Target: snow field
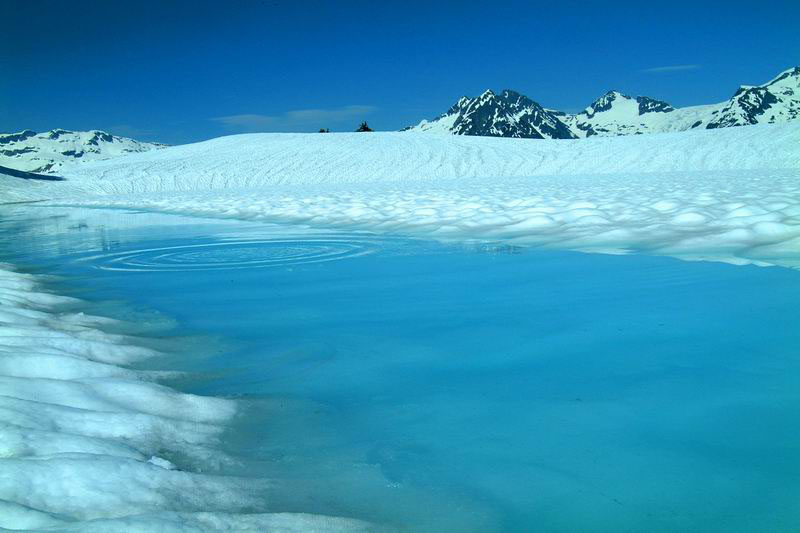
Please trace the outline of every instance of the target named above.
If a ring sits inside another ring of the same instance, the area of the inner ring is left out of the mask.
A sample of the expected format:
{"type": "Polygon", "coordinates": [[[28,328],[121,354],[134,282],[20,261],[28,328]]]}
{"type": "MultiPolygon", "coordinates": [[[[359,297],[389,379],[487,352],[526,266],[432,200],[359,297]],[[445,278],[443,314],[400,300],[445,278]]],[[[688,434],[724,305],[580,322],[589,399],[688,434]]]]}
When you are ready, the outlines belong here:
{"type": "Polygon", "coordinates": [[[0,192],[13,199],[50,199],[50,205],[134,208],[219,218],[236,218],[354,228],[449,239],[509,240],[517,244],[579,250],[621,252],[636,251],[680,257],[768,265],[797,266],[800,232],[800,125],[790,123],[675,133],[575,140],[531,140],[396,133],[376,134],[257,134],[232,136],[99,162],[90,162],[69,174],[66,182],[40,183],[24,189],[17,183],[2,182],[0,192]]]}
{"type": "Polygon", "coordinates": [[[504,179],[550,176],[629,174],[731,170],[800,169],[800,125],[790,123],[649,135],[571,140],[546,140],[459,136],[438,136],[410,133],[338,134],[252,134],[231,136],[103,161],[88,162],[63,175],[70,181],[45,184],[42,188],[54,199],[81,194],[123,195],[142,192],[166,192],[273,187],[277,185],[320,185],[384,183],[414,183],[423,194],[426,186],[438,181],[480,178],[487,188],[503,185],[504,179]]]}

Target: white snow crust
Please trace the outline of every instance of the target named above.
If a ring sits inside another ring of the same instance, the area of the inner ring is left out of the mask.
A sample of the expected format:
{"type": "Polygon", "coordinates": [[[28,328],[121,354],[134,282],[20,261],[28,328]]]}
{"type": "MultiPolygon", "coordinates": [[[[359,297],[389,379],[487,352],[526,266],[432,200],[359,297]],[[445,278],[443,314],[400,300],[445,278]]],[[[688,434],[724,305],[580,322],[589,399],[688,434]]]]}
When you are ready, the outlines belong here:
{"type": "Polygon", "coordinates": [[[367,530],[367,524],[356,520],[304,514],[241,513],[237,510],[265,508],[257,489],[266,482],[201,473],[215,470],[215,465],[230,460],[215,449],[221,432],[236,412],[236,404],[229,400],[184,394],[154,383],[154,373],[132,370],[125,366],[160,354],[143,346],[133,337],[111,332],[118,320],[81,313],[82,301],[47,291],[41,277],[16,271],[10,265],[0,263],[0,527],[4,530],[110,531],[320,531],[367,530]]]}
{"type": "Polygon", "coordinates": [[[367,134],[259,134],[231,136],[107,161],[88,163],[66,174],[67,182],[0,181],[0,193],[11,199],[51,199],[51,204],[145,209],[171,213],[351,228],[446,239],[502,240],[532,246],[617,253],[635,251],[687,258],[767,265],[800,266],[800,124],[789,123],[638,136],[559,140],[537,140],[399,133],[367,134]]]}

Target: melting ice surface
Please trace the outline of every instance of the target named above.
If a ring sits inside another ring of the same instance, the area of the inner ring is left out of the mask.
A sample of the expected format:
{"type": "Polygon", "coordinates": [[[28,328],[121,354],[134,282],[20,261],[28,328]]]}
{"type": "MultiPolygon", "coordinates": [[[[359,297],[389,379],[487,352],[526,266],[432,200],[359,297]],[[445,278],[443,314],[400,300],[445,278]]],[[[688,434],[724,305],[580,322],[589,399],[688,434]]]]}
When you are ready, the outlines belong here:
{"type": "MultiPolygon", "coordinates": [[[[618,256],[536,251],[484,243],[448,245],[419,240],[114,211],[28,208],[9,213],[4,226],[10,262],[38,265],[92,291],[80,296],[98,301],[114,299],[171,316],[181,325],[175,334],[202,333],[222,340],[203,350],[190,343],[176,355],[145,361],[145,368],[188,372],[167,384],[187,393],[234,398],[240,409],[215,447],[237,460],[221,467],[221,473],[254,480],[263,503],[228,501],[216,504],[215,512],[297,512],[349,517],[414,531],[790,531],[800,519],[800,427],[797,423],[800,403],[800,273],[789,269],[693,262],[637,255],[618,256]],[[255,481],[270,479],[267,489],[255,481]]],[[[193,490],[217,490],[200,482],[193,490]]],[[[186,471],[204,470],[196,461],[186,471]]]]}

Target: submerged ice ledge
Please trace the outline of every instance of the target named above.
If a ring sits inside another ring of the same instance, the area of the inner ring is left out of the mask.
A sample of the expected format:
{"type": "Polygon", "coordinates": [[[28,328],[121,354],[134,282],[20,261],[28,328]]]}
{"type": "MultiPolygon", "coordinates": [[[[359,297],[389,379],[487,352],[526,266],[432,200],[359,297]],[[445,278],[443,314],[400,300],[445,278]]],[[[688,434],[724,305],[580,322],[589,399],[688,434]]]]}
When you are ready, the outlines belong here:
{"type": "Polygon", "coordinates": [[[218,449],[220,435],[237,410],[235,401],[185,394],[155,383],[153,373],[132,370],[125,366],[160,354],[136,343],[135,338],[108,331],[119,322],[112,319],[81,313],[82,301],[47,291],[40,276],[17,272],[12,265],[0,264],[0,529],[103,531],[122,526],[129,531],[200,531],[212,529],[255,530],[364,530],[367,525],[357,520],[301,514],[269,513],[259,489],[267,486],[267,481],[208,474],[230,459],[218,449]]]}

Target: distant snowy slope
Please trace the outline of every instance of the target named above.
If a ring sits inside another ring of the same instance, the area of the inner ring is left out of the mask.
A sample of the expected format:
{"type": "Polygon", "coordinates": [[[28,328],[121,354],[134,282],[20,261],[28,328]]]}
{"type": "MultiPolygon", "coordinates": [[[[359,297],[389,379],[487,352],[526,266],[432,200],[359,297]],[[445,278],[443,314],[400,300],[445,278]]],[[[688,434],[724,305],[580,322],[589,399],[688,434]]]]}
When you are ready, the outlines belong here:
{"type": "Polygon", "coordinates": [[[13,134],[0,134],[0,166],[31,172],[56,172],[66,165],[76,162],[111,158],[131,153],[143,152],[163,148],[164,145],[157,143],[146,143],[123,137],[115,136],[98,130],[73,132],[61,129],[57,129],[42,133],[38,133],[28,130],[13,134]]]}
{"type": "Polygon", "coordinates": [[[64,173],[70,186],[87,192],[108,193],[183,191],[259,187],[286,184],[292,185],[411,181],[415,182],[448,179],[487,178],[487,184],[498,178],[531,176],[776,168],[800,168],[800,125],[791,124],[618,138],[594,138],[572,141],[439,136],[405,133],[341,134],[251,134],[231,136],[129,156],[121,160],[96,161],[73,167],[64,173]]]}
{"type": "Polygon", "coordinates": [[[644,96],[631,97],[618,91],[609,91],[581,112],[573,114],[543,108],[528,98],[512,91],[504,91],[499,96],[489,91],[476,98],[463,97],[447,112],[430,121],[425,120],[406,130],[423,132],[468,135],[544,138],[566,138],[596,136],[609,136],[680,131],[698,128],[707,129],[755,124],[784,122],[800,118],[800,67],[794,67],[781,73],[774,79],[760,86],[741,86],[730,99],[722,103],[676,109],[665,102],[644,96]],[[509,109],[508,100],[526,103],[509,109]],[[546,123],[548,128],[532,128],[530,124],[546,123]]]}

